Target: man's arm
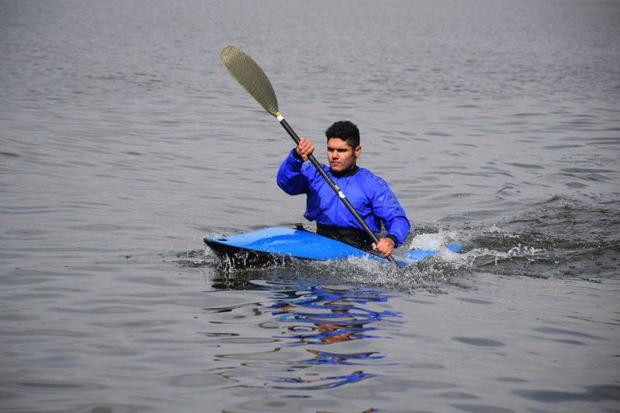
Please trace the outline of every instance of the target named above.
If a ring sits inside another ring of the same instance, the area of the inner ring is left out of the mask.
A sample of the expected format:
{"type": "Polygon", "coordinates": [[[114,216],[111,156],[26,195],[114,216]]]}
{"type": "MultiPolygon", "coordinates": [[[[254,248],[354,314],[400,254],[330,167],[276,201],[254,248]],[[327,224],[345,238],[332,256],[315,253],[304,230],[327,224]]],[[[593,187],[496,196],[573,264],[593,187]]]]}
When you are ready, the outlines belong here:
{"type": "Polygon", "coordinates": [[[314,151],[314,147],[310,141],[302,137],[297,147],[291,151],[287,157],[282,163],[278,171],[277,178],[277,184],[282,190],[291,195],[301,194],[307,192],[309,185],[307,177],[303,174],[302,169],[303,162],[307,160],[310,154],[314,151]]]}
{"type": "Polygon", "coordinates": [[[411,230],[411,226],[404,210],[395,195],[384,180],[377,176],[377,183],[373,200],[373,209],[375,214],[382,219],[388,233],[386,237],[379,240],[378,244],[372,246],[385,256],[390,255],[395,248],[403,244],[411,230]]]}

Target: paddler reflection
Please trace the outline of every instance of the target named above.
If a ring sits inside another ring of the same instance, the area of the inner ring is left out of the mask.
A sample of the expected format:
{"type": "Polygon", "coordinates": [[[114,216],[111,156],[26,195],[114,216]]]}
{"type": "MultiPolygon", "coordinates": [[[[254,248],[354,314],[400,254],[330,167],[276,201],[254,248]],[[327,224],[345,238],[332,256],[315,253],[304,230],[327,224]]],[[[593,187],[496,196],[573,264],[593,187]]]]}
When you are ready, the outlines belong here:
{"type": "MultiPolygon", "coordinates": [[[[397,318],[398,314],[388,311],[376,311],[366,308],[368,304],[388,301],[385,294],[375,290],[341,290],[317,286],[313,286],[303,290],[287,291],[278,292],[285,295],[273,305],[273,314],[279,321],[292,324],[286,329],[291,333],[289,337],[291,346],[328,345],[353,341],[380,338],[380,336],[372,334],[377,328],[371,324],[390,318],[397,318]]],[[[291,384],[306,384],[302,389],[311,390],[337,387],[367,379],[374,376],[358,368],[372,365],[372,360],[384,359],[383,355],[375,351],[355,352],[335,352],[324,349],[309,348],[305,350],[313,357],[296,363],[306,365],[350,365],[358,367],[350,374],[324,377],[305,371],[302,377],[291,377],[283,378],[279,381],[291,384]]]]}

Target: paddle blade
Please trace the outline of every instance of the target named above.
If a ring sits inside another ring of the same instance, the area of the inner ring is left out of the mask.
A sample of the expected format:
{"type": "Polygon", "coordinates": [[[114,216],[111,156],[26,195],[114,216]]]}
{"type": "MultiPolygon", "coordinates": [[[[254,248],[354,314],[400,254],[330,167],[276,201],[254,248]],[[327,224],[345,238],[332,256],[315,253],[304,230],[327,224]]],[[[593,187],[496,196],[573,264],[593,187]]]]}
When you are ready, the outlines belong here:
{"type": "Polygon", "coordinates": [[[222,62],[226,67],[230,73],[241,85],[266,111],[274,116],[278,116],[279,113],[277,99],[272,86],[267,76],[257,63],[249,56],[243,52],[238,47],[228,46],[222,50],[220,57],[222,62]]]}

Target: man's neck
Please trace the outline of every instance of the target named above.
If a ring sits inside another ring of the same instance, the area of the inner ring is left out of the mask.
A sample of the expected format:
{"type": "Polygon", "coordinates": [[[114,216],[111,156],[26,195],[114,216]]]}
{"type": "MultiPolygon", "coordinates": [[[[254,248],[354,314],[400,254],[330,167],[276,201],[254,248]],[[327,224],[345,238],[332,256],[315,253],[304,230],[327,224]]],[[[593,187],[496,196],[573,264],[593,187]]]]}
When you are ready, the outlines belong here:
{"type": "Polygon", "coordinates": [[[337,177],[345,177],[354,175],[358,172],[359,168],[357,165],[353,165],[352,167],[346,170],[338,172],[336,172],[332,170],[332,174],[337,177]]]}

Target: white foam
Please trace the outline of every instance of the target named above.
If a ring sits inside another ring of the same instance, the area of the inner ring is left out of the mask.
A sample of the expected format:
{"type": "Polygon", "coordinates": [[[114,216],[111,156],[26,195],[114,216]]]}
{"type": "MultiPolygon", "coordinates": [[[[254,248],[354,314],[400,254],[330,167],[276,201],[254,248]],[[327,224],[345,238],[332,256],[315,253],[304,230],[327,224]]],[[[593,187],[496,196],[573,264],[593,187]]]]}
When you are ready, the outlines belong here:
{"type": "Polygon", "coordinates": [[[446,245],[449,242],[453,241],[457,235],[455,231],[442,231],[435,233],[417,234],[412,240],[408,249],[439,250],[439,258],[445,261],[455,262],[463,259],[462,254],[456,253],[448,249],[446,245]]]}
{"type": "Polygon", "coordinates": [[[457,238],[458,234],[454,231],[441,231],[437,233],[432,233],[420,234],[416,235],[412,240],[410,244],[409,249],[436,249],[440,250],[448,243],[453,241],[457,238]]]}

